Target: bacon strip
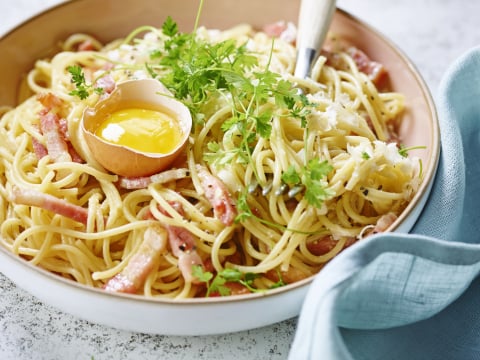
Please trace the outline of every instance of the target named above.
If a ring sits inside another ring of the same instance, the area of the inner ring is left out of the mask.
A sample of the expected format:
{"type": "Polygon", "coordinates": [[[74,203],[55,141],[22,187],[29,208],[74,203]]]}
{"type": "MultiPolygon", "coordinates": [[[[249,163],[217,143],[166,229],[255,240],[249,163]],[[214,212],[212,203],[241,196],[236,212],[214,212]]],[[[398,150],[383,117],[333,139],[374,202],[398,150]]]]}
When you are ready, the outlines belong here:
{"type": "Polygon", "coordinates": [[[80,163],[83,163],[84,161],[74,148],[69,139],[68,128],[68,124],[66,119],[60,116],[64,105],[63,101],[52,93],[44,93],[37,95],[37,100],[45,107],[40,112],[40,132],[44,135],[46,146],[44,146],[36,140],[32,138],[32,144],[36,155],[39,160],[48,154],[54,162],[72,161],[80,163]]]}
{"type": "Polygon", "coordinates": [[[37,95],[37,99],[44,107],[47,112],[53,111],[57,113],[59,112],[63,105],[63,101],[58,97],[53,94],[53,93],[48,92],[46,93],[41,93],[37,95]]]}
{"type": "Polygon", "coordinates": [[[231,196],[227,188],[223,182],[209,172],[203,167],[197,166],[198,175],[205,193],[207,199],[213,207],[215,217],[219,219],[224,225],[228,226],[232,225],[237,214],[236,208],[231,196]]]}
{"type": "Polygon", "coordinates": [[[159,224],[155,224],[145,230],[143,241],[136,253],[132,256],[123,270],[108,281],[103,287],[106,291],[126,293],[136,293],[143,285],[147,277],[155,267],[166,248],[167,240],[167,233],[163,227],[159,224]]]}
{"type": "MultiPolygon", "coordinates": [[[[195,265],[203,266],[202,260],[196,250],[195,241],[194,237],[187,229],[176,226],[155,224],[146,230],[143,241],[139,249],[132,257],[125,268],[118,274],[109,280],[104,287],[105,290],[114,292],[135,293],[139,290],[165,250],[168,242],[172,252],[178,259],[178,266],[186,282],[191,282],[196,283],[196,279],[193,275],[192,268],[195,265]]],[[[183,209],[180,203],[172,202],[172,206],[183,216],[183,209]]],[[[145,216],[146,219],[153,218],[152,214],[150,213],[145,216]]],[[[167,215],[166,211],[159,209],[163,214],[167,215]]]]}
{"type": "Polygon", "coordinates": [[[71,157],[68,151],[68,146],[61,133],[59,125],[59,119],[57,115],[51,112],[42,113],[40,115],[40,121],[42,134],[44,135],[46,144],[46,148],[50,157],[55,162],[72,161],[71,157]]]}
{"type": "Polygon", "coordinates": [[[163,184],[172,181],[181,179],[190,175],[188,169],[181,169],[173,169],[161,172],[150,176],[144,177],[129,178],[125,177],[121,177],[118,183],[120,187],[127,189],[140,189],[145,188],[149,185],[153,183],[158,184],[163,184]]]}
{"type": "Polygon", "coordinates": [[[51,195],[43,193],[39,191],[30,189],[22,189],[14,186],[10,201],[14,203],[19,204],[38,207],[72,219],[85,225],[87,224],[88,216],[88,210],[80,206],[72,204],[64,200],[51,195]]]}
{"type": "MultiPolygon", "coordinates": [[[[187,252],[184,252],[179,256],[178,261],[178,266],[186,282],[190,282],[195,284],[199,283],[198,279],[194,276],[192,270],[194,266],[203,266],[202,260],[196,250],[191,250],[187,252]]],[[[171,239],[171,234],[169,231],[169,239],[171,239]]]]}
{"type": "Polygon", "coordinates": [[[388,213],[383,215],[378,219],[376,224],[372,232],[374,234],[378,233],[385,232],[389,226],[393,224],[393,223],[398,217],[397,215],[391,212],[388,213]]]}
{"type": "MultiPolygon", "coordinates": [[[[178,266],[186,282],[190,282],[197,283],[197,279],[193,276],[192,269],[193,266],[198,265],[203,267],[203,262],[196,250],[195,238],[190,231],[182,227],[170,225],[164,225],[168,233],[168,238],[171,250],[174,256],[178,257],[178,266]]],[[[172,207],[180,214],[184,217],[184,210],[180,203],[176,202],[171,202],[172,207]]],[[[165,215],[169,216],[165,210],[160,208],[159,210],[165,215]]]]}
{"type": "Polygon", "coordinates": [[[67,120],[63,118],[58,118],[57,120],[58,128],[60,136],[64,139],[65,143],[69,141],[68,124],[67,120]]]}
{"type": "MultiPolygon", "coordinates": [[[[307,249],[314,255],[319,256],[324,255],[331,251],[338,243],[338,240],[333,239],[332,236],[329,235],[322,238],[306,244],[307,249]]],[[[344,249],[352,245],[357,240],[353,237],[348,237],[344,245],[344,249]]]]}
{"type": "MultiPolygon", "coordinates": [[[[227,281],[222,286],[229,289],[229,295],[233,296],[234,295],[242,295],[251,294],[251,291],[245,286],[237,282],[227,281]]],[[[220,297],[222,296],[219,291],[214,291],[209,294],[209,297],[220,297]]]]}
{"type": "Polygon", "coordinates": [[[91,40],[87,39],[79,44],[76,50],[79,52],[84,51],[91,51],[95,50],[95,47],[91,40]]]}
{"type": "Polygon", "coordinates": [[[95,87],[103,89],[104,93],[105,94],[109,94],[115,89],[116,85],[115,81],[111,75],[110,74],[106,74],[98,79],[95,83],[95,87]]]}
{"type": "Polygon", "coordinates": [[[364,52],[355,47],[350,47],[347,51],[357,65],[359,71],[364,73],[369,76],[373,83],[378,87],[382,87],[385,83],[388,74],[384,66],[376,61],[372,61],[364,52]]]}
{"type": "Polygon", "coordinates": [[[278,269],[274,269],[270,270],[265,273],[265,277],[272,281],[277,282],[281,280],[285,283],[288,284],[294,283],[302,280],[312,275],[312,274],[301,270],[296,268],[290,265],[287,271],[279,271],[278,269]]]}
{"type": "Polygon", "coordinates": [[[48,155],[48,151],[45,146],[41,143],[35,138],[32,137],[32,143],[34,152],[38,160],[39,160],[48,155]]]}
{"type": "MultiPolygon", "coordinates": [[[[364,52],[355,47],[348,47],[345,51],[351,56],[359,71],[367,75],[378,88],[383,88],[386,84],[388,76],[388,72],[384,66],[376,61],[372,61],[364,52]]],[[[347,65],[335,52],[332,52],[322,49],[321,54],[327,58],[327,64],[339,70],[346,69],[347,65]]]]}
{"type": "Polygon", "coordinates": [[[85,163],[85,161],[77,151],[76,151],[71,142],[67,142],[68,150],[69,153],[73,162],[81,164],[85,163]]]}
{"type": "Polygon", "coordinates": [[[284,21],[279,21],[272,23],[268,24],[263,27],[263,32],[265,32],[268,36],[273,37],[279,38],[291,44],[295,44],[297,35],[297,29],[292,23],[288,23],[284,21]]]}

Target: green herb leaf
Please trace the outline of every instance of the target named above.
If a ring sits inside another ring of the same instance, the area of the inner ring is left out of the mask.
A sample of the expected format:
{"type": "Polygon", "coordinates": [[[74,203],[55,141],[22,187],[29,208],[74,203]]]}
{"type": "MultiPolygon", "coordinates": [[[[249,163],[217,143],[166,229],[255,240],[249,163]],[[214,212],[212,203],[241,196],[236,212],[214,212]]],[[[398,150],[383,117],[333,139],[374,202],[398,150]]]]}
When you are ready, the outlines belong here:
{"type": "Polygon", "coordinates": [[[104,93],[104,89],[100,87],[93,87],[92,85],[88,85],[86,82],[83,70],[81,66],[77,65],[67,66],[67,70],[71,75],[71,82],[75,85],[75,89],[69,92],[69,95],[78,97],[83,100],[89,97],[91,91],[101,95],[104,93]]]}
{"type": "Polygon", "coordinates": [[[204,272],[202,266],[200,265],[196,265],[192,266],[192,275],[198,279],[199,281],[208,283],[213,277],[213,274],[209,272],[204,272]]]}
{"type": "Polygon", "coordinates": [[[76,89],[72,90],[69,94],[70,95],[79,97],[82,100],[86,99],[89,95],[88,89],[82,67],[78,65],[67,66],[67,70],[71,75],[71,82],[75,85],[76,89]]]}
{"type": "Polygon", "coordinates": [[[327,184],[324,178],[334,169],[326,160],[321,162],[319,158],[315,158],[310,160],[304,168],[299,171],[298,172],[292,164],[282,175],[282,181],[287,184],[292,185],[303,184],[305,187],[305,197],[310,204],[317,207],[321,207],[323,203],[327,198],[333,194],[327,189],[327,184]]]}
{"type": "Polygon", "coordinates": [[[252,212],[248,203],[247,191],[244,191],[239,194],[237,201],[237,206],[238,214],[235,219],[235,222],[240,222],[244,221],[249,218],[254,217],[253,213],[252,212]]]}
{"type": "Polygon", "coordinates": [[[234,282],[239,283],[248,288],[252,292],[261,291],[251,286],[253,282],[258,276],[257,274],[249,273],[243,273],[237,269],[229,268],[224,269],[221,271],[214,277],[212,273],[204,271],[200,265],[194,265],[192,268],[193,275],[200,281],[206,283],[207,287],[207,291],[206,296],[208,297],[213,293],[217,293],[222,296],[226,296],[230,295],[230,288],[224,285],[228,282],[234,282]]]}
{"type": "Polygon", "coordinates": [[[178,26],[176,22],[169,16],[168,16],[162,26],[162,32],[167,36],[171,36],[169,37],[175,36],[178,32],[178,26]]]}
{"type": "Polygon", "coordinates": [[[399,153],[402,157],[408,157],[408,152],[412,150],[421,149],[426,149],[426,146],[419,146],[405,147],[402,143],[402,146],[401,144],[398,151],[399,153]]]}
{"type": "Polygon", "coordinates": [[[271,120],[273,116],[273,111],[270,109],[264,111],[258,115],[254,117],[257,131],[261,137],[265,138],[269,138],[272,130],[271,120]]]}
{"type": "Polygon", "coordinates": [[[85,85],[85,79],[84,75],[83,70],[80,65],[72,65],[74,66],[69,66],[68,65],[67,70],[71,75],[71,80],[76,86],[85,85]]]}
{"type": "Polygon", "coordinates": [[[322,180],[334,169],[326,160],[321,162],[319,158],[316,158],[309,161],[305,170],[305,172],[302,180],[306,188],[305,197],[310,204],[319,208],[322,206],[324,201],[328,199],[332,194],[326,187],[326,182],[322,180]]]}
{"type": "Polygon", "coordinates": [[[310,177],[314,180],[319,180],[328,175],[333,169],[333,167],[326,160],[322,161],[321,162],[319,158],[314,158],[309,161],[307,166],[307,170],[310,174],[310,177]]]}
{"type": "Polygon", "coordinates": [[[286,284],[283,279],[281,272],[277,269],[277,275],[279,279],[279,280],[270,287],[272,289],[281,287],[286,285],[286,284]]]}
{"type": "Polygon", "coordinates": [[[224,286],[227,281],[222,275],[218,274],[217,274],[211,283],[207,291],[208,296],[209,295],[213,292],[217,292],[222,296],[226,296],[230,295],[230,290],[228,287],[224,286]]]}
{"type": "Polygon", "coordinates": [[[236,269],[226,268],[221,272],[221,276],[227,281],[232,281],[237,282],[241,281],[243,277],[243,273],[236,269]]]}
{"type": "Polygon", "coordinates": [[[282,175],[282,181],[286,183],[286,184],[295,185],[300,183],[301,182],[301,178],[299,174],[296,170],[294,165],[291,165],[282,175]]]}

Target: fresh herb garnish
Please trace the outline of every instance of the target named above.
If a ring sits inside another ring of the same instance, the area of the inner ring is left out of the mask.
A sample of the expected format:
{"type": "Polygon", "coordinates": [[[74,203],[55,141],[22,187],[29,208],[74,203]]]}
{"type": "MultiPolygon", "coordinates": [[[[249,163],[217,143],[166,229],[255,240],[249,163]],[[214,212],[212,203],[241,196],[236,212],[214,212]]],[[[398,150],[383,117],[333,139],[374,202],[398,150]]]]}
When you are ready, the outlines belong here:
{"type": "MultiPolygon", "coordinates": [[[[426,146],[416,146],[406,147],[402,144],[401,144],[398,151],[401,156],[405,158],[407,158],[409,154],[408,153],[409,151],[419,149],[426,149],[426,146]]],[[[423,163],[421,158],[418,159],[419,163],[419,175],[418,173],[419,178],[422,178],[423,176],[423,163]]]]}
{"type": "Polygon", "coordinates": [[[399,153],[402,157],[408,157],[408,152],[412,150],[421,149],[426,149],[426,146],[417,146],[405,147],[402,143],[402,146],[401,144],[398,151],[399,153]]]}
{"type": "Polygon", "coordinates": [[[371,157],[365,150],[361,155],[364,160],[369,160],[371,157]]]}
{"type": "MultiPolygon", "coordinates": [[[[197,36],[195,32],[182,34],[173,20],[169,16],[162,26],[162,33],[166,36],[161,49],[156,49],[151,52],[151,61],[146,68],[152,77],[157,78],[179,99],[188,105],[195,117],[210,100],[221,98],[230,99],[233,109],[231,118],[223,124],[222,131],[234,130],[239,132],[242,140],[236,155],[240,161],[251,160],[251,147],[259,137],[269,139],[272,127],[271,121],[274,116],[292,116],[304,121],[307,112],[303,109],[308,102],[305,96],[300,94],[291,82],[282,79],[280,75],[269,70],[267,65],[265,69],[259,70],[257,57],[250,53],[245,44],[239,46],[234,39],[211,43],[197,36]]],[[[214,160],[210,154],[209,161],[214,160]]],[[[218,156],[224,156],[219,152],[218,156]]]]}
{"type": "Polygon", "coordinates": [[[327,188],[326,176],[334,169],[326,160],[321,161],[317,157],[309,161],[305,167],[297,171],[293,165],[288,168],[282,175],[282,179],[285,183],[293,186],[297,185],[301,185],[305,186],[305,193],[304,195],[309,204],[319,208],[323,203],[326,200],[332,195],[331,191],[327,188]]]}
{"type": "Polygon", "coordinates": [[[103,94],[103,88],[97,87],[92,86],[94,85],[87,84],[83,70],[81,66],[77,65],[67,66],[67,70],[71,75],[71,82],[75,85],[75,89],[69,92],[69,95],[78,97],[82,100],[88,98],[91,92],[95,92],[98,94],[103,94]]]}
{"type": "Polygon", "coordinates": [[[215,277],[211,272],[205,271],[199,264],[192,267],[193,275],[201,282],[206,283],[207,289],[206,297],[209,297],[212,293],[217,293],[222,296],[228,296],[231,292],[230,288],[225,284],[228,282],[238,283],[246,287],[249,291],[254,292],[263,291],[253,287],[253,282],[258,276],[257,274],[249,273],[243,273],[237,269],[229,268],[224,269],[216,274],[215,277]]]}
{"type": "Polygon", "coordinates": [[[169,16],[168,16],[162,26],[162,30],[163,34],[164,34],[171,37],[175,36],[178,32],[178,26],[176,22],[169,16]]]}
{"type": "Polygon", "coordinates": [[[86,84],[85,77],[82,68],[77,65],[72,66],[68,66],[67,70],[71,75],[71,82],[77,87],[69,93],[69,95],[76,96],[83,100],[89,96],[88,87],[86,84]]]}

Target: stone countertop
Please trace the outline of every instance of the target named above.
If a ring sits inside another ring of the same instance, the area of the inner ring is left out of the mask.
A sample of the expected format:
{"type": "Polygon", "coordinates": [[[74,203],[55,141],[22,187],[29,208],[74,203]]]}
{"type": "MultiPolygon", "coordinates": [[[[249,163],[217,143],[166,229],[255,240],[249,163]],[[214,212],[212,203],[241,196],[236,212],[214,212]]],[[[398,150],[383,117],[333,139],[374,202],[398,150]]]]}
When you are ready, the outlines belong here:
{"type": "MultiPolygon", "coordinates": [[[[263,328],[231,334],[195,337],[155,336],[117,330],[84,321],[46,305],[16,286],[0,273],[0,360],[40,360],[75,359],[89,360],[114,359],[229,359],[244,360],[286,359],[295,333],[296,318],[263,328]]],[[[478,28],[478,15],[480,11],[480,1],[458,0],[412,0],[396,1],[374,0],[338,0],[337,5],[379,30],[395,43],[412,61],[422,74],[434,97],[443,74],[452,62],[469,49],[480,44],[480,32],[478,28]]],[[[2,18],[0,25],[0,34],[24,20],[50,6],[60,3],[63,0],[0,0],[0,11],[2,18]]]]}

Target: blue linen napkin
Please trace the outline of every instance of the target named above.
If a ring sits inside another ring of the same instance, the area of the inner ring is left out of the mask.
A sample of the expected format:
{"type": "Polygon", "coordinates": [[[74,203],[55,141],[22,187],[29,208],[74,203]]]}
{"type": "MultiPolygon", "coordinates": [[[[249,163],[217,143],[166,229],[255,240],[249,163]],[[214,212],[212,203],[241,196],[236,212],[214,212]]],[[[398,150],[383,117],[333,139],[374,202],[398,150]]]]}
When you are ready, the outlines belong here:
{"type": "Polygon", "coordinates": [[[333,260],[317,275],[310,288],[302,308],[295,337],[289,355],[289,360],[315,359],[416,360],[480,359],[480,216],[480,96],[480,46],[469,51],[451,65],[441,82],[437,102],[441,134],[441,158],[432,191],[425,208],[410,234],[382,234],[373,236],[344,251],[333,260]]]}

